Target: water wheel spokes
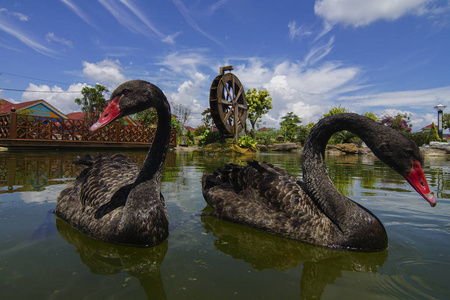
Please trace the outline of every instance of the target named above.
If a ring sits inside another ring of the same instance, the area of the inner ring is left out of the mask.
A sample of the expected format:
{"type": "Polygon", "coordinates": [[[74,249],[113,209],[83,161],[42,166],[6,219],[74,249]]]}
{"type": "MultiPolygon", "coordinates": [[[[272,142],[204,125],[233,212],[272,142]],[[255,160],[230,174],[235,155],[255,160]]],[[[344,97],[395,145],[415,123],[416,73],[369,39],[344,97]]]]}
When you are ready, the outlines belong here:
{"type": "MultiPolygon", "coordinates": [[[[220,74],[215,78],[211,86],[210,93],[210,104],[212,117],[218,129],[223,135],[228,136],[232,135],[234,137],[245,128],[247,113],[247,106],[245,97],[244,88],[238,78],[232,73],[220,74]]],[[[221,70],[223,72],[222,67],[221,70]]]]}

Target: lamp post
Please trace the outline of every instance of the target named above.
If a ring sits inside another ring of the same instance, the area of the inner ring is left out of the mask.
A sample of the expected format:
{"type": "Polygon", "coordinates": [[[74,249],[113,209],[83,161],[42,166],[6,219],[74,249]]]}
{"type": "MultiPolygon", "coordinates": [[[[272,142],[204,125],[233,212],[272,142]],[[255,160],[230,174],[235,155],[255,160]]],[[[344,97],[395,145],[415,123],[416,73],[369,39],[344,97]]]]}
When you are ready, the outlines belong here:
{"type": "Polygon", "coordinates": [[[443,111],[446,107],[445,105],[441,104],[438,105],[433,108],[437,109],[438,113],[438,134],[440,139],[444,138],[443,137],[443,111]]]}

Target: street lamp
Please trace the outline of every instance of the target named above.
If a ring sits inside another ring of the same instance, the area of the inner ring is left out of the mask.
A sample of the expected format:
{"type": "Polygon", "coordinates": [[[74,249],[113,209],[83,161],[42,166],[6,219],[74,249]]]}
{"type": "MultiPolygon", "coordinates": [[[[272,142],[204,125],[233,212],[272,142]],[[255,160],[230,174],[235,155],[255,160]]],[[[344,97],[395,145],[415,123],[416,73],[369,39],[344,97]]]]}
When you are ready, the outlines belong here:
{"type": "Polygon", "coordinates": [[[446,107],[445,105],[441,104],[438,105],[433,108],[437,109],[438,113],[438,134],[440,139],[443,139],[443,111],[446,107]]]}

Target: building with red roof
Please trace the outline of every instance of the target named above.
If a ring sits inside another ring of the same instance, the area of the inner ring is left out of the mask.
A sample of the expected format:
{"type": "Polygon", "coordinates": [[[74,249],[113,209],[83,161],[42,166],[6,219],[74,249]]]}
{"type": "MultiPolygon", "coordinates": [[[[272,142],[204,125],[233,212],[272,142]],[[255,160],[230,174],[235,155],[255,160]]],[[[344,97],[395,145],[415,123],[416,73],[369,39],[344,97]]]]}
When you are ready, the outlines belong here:
{"type": "Polygon", "coordinates": [[[0,99],[0,114],[10,113],[12,109],[18,112],[23,111],[27,111],[29,115],[41,117],[56,118],[63,119],[67,119],[67,116],[45,101],[41,99],[18,103],[13,103],[8,101],[4,99],[0,99]]]}

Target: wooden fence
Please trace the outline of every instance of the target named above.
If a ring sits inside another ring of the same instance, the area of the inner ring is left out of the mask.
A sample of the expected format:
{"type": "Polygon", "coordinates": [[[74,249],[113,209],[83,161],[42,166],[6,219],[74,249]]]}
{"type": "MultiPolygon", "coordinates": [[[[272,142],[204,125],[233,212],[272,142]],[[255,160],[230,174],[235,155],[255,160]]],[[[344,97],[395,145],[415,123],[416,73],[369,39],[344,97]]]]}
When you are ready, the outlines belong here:
{"type": "MultiPolygon", "coordinates": [[[[0,146],[9,147],[24,147],[28,146],[39,147],[132,147],[148,147],[153,140],[157,128],[153,128],[137,125],[124,125],[117,122],[101,129],[93,133],[89,131],[90,124],[83,120],[65,119],[33,116],[21,114],[11,111],[10,113],[0,115],[0,146]]],[[[173,129],[170,141],[170,147],[176,147],[176,131],[173,129]]]]}

